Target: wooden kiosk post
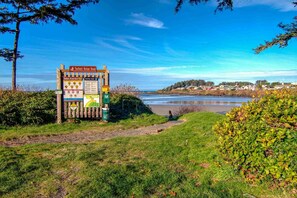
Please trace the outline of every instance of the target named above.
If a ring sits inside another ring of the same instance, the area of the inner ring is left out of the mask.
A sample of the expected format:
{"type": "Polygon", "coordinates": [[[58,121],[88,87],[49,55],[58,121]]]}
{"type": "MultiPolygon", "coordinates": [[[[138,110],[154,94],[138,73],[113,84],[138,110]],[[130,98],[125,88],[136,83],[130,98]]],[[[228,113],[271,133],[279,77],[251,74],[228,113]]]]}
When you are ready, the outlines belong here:
{"type": "Polygon", "coordinates": [[[62,123],[63,119],[70,119],[83,118],[98,119],[100,118],[105,121],[108,121],[109,117],[109,104],[110,100],[109,89],[109,72],[106,66],[104,64],[103,69],[98,70],[96,66],[69,66],[69,69],[65,69],[65,67],[62,63],[60,67],[57,71],[57,88],[56,92],[57,98],[57,123],[60,124],[62,123]],[[107,96],[104,98],[102,97],[107,96]]]}
{"type": "Polygon", "coordinates": [[[65,67],[62,63],[60,66],[60,69],[57,69],[57,88],[56,92],[57,98],[57,123],[60,124],[62,123],[62,94],[63,94],[62,87],[62,70],[66,69],[65,68],[65,67]]]}

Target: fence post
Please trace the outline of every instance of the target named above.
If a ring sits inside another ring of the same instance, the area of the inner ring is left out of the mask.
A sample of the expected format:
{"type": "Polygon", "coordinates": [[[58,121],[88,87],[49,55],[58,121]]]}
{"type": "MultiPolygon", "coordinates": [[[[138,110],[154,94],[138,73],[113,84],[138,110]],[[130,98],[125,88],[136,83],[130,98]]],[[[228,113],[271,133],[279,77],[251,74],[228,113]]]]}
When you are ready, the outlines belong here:
{"type": "Polygon", "coordinates": [[[60,124],[62,123],[62,94],[64,93],[61,93],[62,89],[62,70],[66,69],[65,68],[63,64],[61,64],[60,67],[60,69],[57,69],[57,123],[60,124]]]}

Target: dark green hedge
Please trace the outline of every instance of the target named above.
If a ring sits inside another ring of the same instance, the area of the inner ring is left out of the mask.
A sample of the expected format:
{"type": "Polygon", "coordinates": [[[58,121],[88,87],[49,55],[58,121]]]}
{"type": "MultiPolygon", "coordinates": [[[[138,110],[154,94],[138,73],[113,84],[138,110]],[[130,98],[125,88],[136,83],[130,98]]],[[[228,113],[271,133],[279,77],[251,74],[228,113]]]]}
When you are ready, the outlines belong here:
{"type": "Polygon", "coordinates": [[[144,113],[146,113],[151,114],[152,112],[140,99],[134,96],[125,94],[112,94],[111,97],[110,112],[110,116],[112,120],[115,120],[128,118],[134,115],[138,115],[144,113]]]}
{"type": "Polygon", "coordinates": [[[291,92],[287,91],[276,91],[272,94],[267,95],[260,99],[248,103],[239,108],[235,108],[231,112],[227,114],[226,119],[216,125],[214,128],[219,137],[220,148],[225,158],[233,164],[237,170],[249,180],[254,182],[259,181],[271,182],[275,185],[283,187],[297,187],[297,96],[291,92]]]}
{"type": "Polygon", "coordinates": [[[0,125],[8,126],[23,125],[36,125],[50,123],[55,121],[56,113],[56,96],[54,91],[33,92],[15,91],[17,92],[7,91],[0,91],[0,125]]]}
{"type": "MultiPolygon", "coordinates": [[[[56,118],[56,96],[54,91],[33,92],[29,92],[19,91],[13,92],[8,90],[6,91],[0,91],[0,126],[32,125],[38,125],[55,122],[56,118]]],[[[134,96],[125,94],[111,94],[110,114],[111,120],[116,120],[128,118],[134,115],[138,115],[144,113],[152,113],[150,109],[146,106],[143,103],[140,99],[134,96]]]]}

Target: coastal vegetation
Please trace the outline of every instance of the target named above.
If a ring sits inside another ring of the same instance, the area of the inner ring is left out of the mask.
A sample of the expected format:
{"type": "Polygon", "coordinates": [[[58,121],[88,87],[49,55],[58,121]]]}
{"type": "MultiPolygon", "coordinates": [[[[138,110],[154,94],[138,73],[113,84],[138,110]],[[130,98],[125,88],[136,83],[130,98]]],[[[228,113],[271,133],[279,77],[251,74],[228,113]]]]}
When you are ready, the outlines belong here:
{"type": "Polygon", "coordinates": [[[41,91],[43,92],[35,91],[36,92],[22,91],[0,90],[0,126],[5,126],[28,125],[40,125],[55,122],[56,110],[56,96],[54,91],[41,91]]]}
{"type": "MultiPolygon", "coordinates": [[[[50,90],[44,91],[35,90],[27,91],[24,89],[19,88],[19,90],[15,91],[4,89],[0,89],[0,126],[4,127],[17,126],[38,125],[42,125],[56,122],[56,96],[54,92],[50,90]]],[[[152,114],[151,110],[137,97],[129,93],[124,95],[122,92],[112,92],[111,97],[111,101],[110,117],[112,122],[118,121],[122,119],[130,118],[136,115],[144,114],[152,114]]]]}
{"type": "Polygon", "coordinates": [[[275,186],[296,188],[297,184],[297,164],[296,166],[297,157],[297,95],[288,91],[274,91],[272,94],[266,95],[258,100],[251,101],[237,108],[232,109],[226,116],[224,120],[217,124],[214,128],[219,137],[220,150],[223,154],[225,159],[229,161],[234,167],[237,170],[251,182],[268,182],[275,186]]]}
{"type": "Polygon", "coordinates": [[[266,184],[248,183],[237,174],[233,167],[222,158],[218,148],[217,137],[211,127],[216,123],[224,119],[224,115],[205,113],[193,113],[185,115],[180,118],[188,121],[180,125],[169,129],[157,135],[119,138],[85,144],[35,144],[10,148],[6,147],[0,147],[0,197],[62,197],[66,196],[71,197],[142,197],[146,196],[161,197],[254,197],[289,197],[293,192],[274,188],[269,188],[266,184]]]}
{"type": "MultiPolygon", "coordinates": [[[[105,197],[179,196],[220,197],[251,197],[255,196],[284,197],[296,194],[296,152],[297,94],[292,90],[286,91],[275,91],[231,111],[226,116],[213,113],[200,112],[190,113],[179,117],[187,122],[169,129],[157,135],[153,135],[134,137],[120,137],[104,141],[76,144],[31,144],[12,148],[0,146],[0,187],[0,197],[28,196],[61,197],[65,196],[76,197],[96,196],[105,197]]],[[[29,139],[34,136],[43,137],[89,130],[104,133],[142,127],[166,122],[167,118],[155,115],[136,97],[123,94],[112,94],[111,101],[114,105],[114,121],[109,123],[100,123],[96,121],[83,121],[79,123],[45,124],[38,126],[0,126],[0,139],[2,143],[12,139],[29,139]]],[[[52,101],[55,97],[54,93],[50,91],[43,92],[10,92],[12,99],[7,101],[21,101],[18,105],[31,104],[20,98],[26,98],[30,101],[47,94],[52,101]]],[[[8,102],[3,102],[1,108],[8,102]]],[[[185,110],[181,114],[190,112],[185,110]]]]}

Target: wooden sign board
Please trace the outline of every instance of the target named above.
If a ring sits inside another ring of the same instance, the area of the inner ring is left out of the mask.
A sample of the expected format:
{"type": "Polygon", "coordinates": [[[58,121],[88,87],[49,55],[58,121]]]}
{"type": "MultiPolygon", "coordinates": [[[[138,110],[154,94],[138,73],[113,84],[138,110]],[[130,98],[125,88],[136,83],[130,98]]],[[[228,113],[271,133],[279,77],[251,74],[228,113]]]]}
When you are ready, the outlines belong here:
{"type": "Polygon", "coordinates": [[[63,96],[65,101],[82,101],[83,99],[83,83],[82,78],[76,77],[64,77],[63,80],[63,90],[64,94],[63,96]]]}
{"type": "Polygon", "coordinates": [[[97,72],[97,67],[95,66],[70,66],[69,69],[70,72],[97,72]]]}
{"type": "Polygon", "coordinates": [[[61,65],[59,69],[57,69],[57,85],[56,89],[57,99],[57,123],[62,123],[64,117],[65,119],[82,118],[100,118],[106,121],[108,120],[109,112],[108,110],[109,106],[108,98],[105,98],[105,103],[103,103],[102,92],[102,86],[105,85],[105,89],[108,95],[109,87],[109,71],[105,65],[102,69],[97,70],[97,66],[78,66],[74,65],[66,69],[64,65],[61,65]],[[104,104],[105,110],[102,109],[104,104]]]}

